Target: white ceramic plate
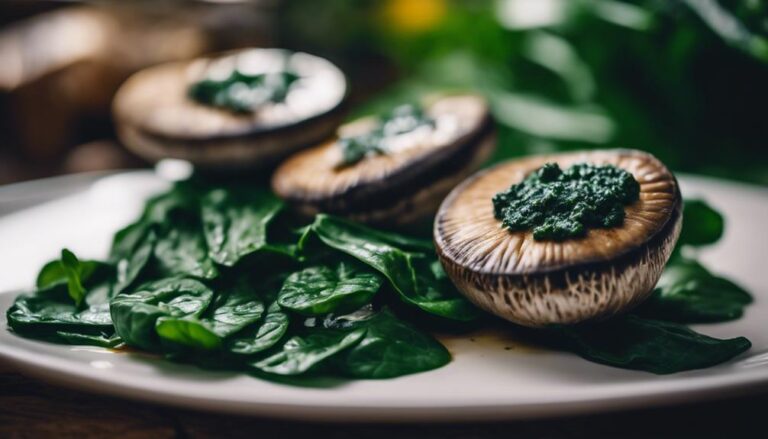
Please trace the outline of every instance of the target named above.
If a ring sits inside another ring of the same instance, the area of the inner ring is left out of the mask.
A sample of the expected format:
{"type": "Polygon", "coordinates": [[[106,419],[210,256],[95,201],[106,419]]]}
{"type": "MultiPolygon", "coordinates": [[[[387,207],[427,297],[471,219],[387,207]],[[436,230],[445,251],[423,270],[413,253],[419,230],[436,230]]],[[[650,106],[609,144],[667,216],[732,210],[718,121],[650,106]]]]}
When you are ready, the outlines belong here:
{"type": "MultiPolygon", "coordinates": [[[[716,337],[746,336],[755,344],[750,351],[728,363],[708,369],[664,376],[618,369],[594,364],[568,353],[530,349],[508,336],[489,334],[444,340],[455,358],[448,366],[434,371],[384,381],[353,381],[330,388],[299,388],[267,382],[239,374],[205,372],[190,366],[173,364],[141,354],[115,353],[99,348],[63,346],[21,339],[6,331],[4,311],[0,320],[0,356],[17,364],[23,372],[78,388],[125,397],[201,409],[280,417],[333,421],[412,420],[444,421],[521,418],[591,412],[690,401],[740,392],[768,389],[768,232],[768,190],[710,179],[687,177],[681,179],[684,196],[701,195],[727,215],[727,233],[719,245],[705,251],[702,258],[713,270],[733,278],[754,293],[756,300],[742,320],[724,324],[696,326],[697,330],[716,337]]],[[[144,199],[167,184],[149,172],[135,172],[82,180],[71,189],[79,192],[0,217],[0,291],[15,290],[31,286],[39,267],[66,246],[86,258],[104,258],[113,232],[136,217],[144,199]]],[[[18,203],[21,192],[33,197],[66,186],[67,180],[58,179],[0,188],[0,212],[9,210],[8,199],[18,203]]],[[[7,309],[15,293],[0,294],[0,308],[7,309]]]]}

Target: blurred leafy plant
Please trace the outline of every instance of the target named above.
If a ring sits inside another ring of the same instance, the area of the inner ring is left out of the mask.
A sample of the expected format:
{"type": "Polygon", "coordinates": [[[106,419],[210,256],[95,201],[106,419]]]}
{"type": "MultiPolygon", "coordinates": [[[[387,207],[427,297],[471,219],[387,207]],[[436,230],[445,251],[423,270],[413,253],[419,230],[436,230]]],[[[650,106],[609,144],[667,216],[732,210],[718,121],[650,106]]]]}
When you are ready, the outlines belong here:
{"type": "Polygon", "coordinates": [[[315,18],[309,30],[296,28],[290,17],[302,15],[305,1],[293,2],[285,27],[287,41],[341,58],[342,64],[358,65],[369,60],[359,54],[383,53],[397,68],[400,80],[353,114],[375,113],[437,90],[471,89],[487,96],[501,128],[498,159],[525,154],[599,147],[630,147],[649,150],[676,169],[768,183],[768,150],[764,144],[764,102],[768,94],[768,9],[764,0],[633,0],[498,0],[494,1],[448,0],[396,0],[355,2],[335,0],[324,11],[326,23],[315,18]],[[315,29],[324,29],[326,35],[318,35],[315,29]]]}

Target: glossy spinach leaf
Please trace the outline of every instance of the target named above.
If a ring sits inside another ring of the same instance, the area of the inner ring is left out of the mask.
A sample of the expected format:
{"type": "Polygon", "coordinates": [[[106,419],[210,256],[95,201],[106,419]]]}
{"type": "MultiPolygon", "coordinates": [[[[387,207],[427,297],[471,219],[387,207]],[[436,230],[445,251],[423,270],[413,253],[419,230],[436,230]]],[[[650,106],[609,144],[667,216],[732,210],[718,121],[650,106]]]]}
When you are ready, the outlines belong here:
{"type": "Polygon", "coordinates": [[[207,286],[198,280],[190,278],[168,278],[144,284],[135,291],[129,294],[125,293],[115,296],[110,303],[110,310],[116,333],[129,345],[149,350],[159,350],[161,341],[156,329],[157,323],[160,318],[167,317],[177,318],[186,317],[200,317],[213,300],[213,291],[207,286]]]}
{"type": "Polygon", "coordinates": [[[449,363],[452,357],[445,347],[429,335],[400,320],[385,309],[359,325],[367,331],[360,342],[344,353],[341,368],[344,375],[356,378],[375,379],[390,378],[435,369],[449,363]]]}
{"type": "MultiPolygon", "coordinates": [[[[36,281],[36,285],[38,289],[43,289],[53,285],[68,282],[68,277],[67,272],[63,264],[61,259],[56,259],[45,264],[38,274],[36,281]]],[[[79,274],[81,282],[88,278],[100,267],[105,264],[98,261],[85,260],[87,261],[79,261],[79,274]]]]}
{"type": "Polygon", "coordinates": [[[147,229],[141,240],[137,241],[130,252],[128,252],[123,256],[118,257],[116,261],[116,278],[114,288],[115,294],[119,294],[140,282],[143,275],[150,263],[155,248],[156,238],[154,229],[147,229]]]}
{"type": "Polygon", "coordinates": [[[299,314],[309,316],[327,314],[333,312],[346,312],[354,310],[369,302],[379,290],[383,282],[383,278],[368,267],[351,258],[337,261],[331,265],[317,265],[308,267],[292,274],[286,279],[278,296],[278,303],[281,307],[299,314]]]}
{"type": "Polygon", "coordinates": [[[211,191],[203,198],[201,206],[203,226],[206,240],[211,258],[220,265],[233,266],[245,256],[261,251],[269,251],[293,256],[292,249],[286,246],[270,245],[267,238],[269,226],[284,207],[283,203],[271,193],[261,190],[234,190],[216,189],[211,191]]]}
{"type": "Polygon", "coordinates": [[[79,307],[82,303],[86,294],[86,290],[83,284],[82,278],[84,274],[84,268],[74,253],[67,249],[63,249],[61,252],[61,257],[60,264],[66,277],[67,288],[69,296],[75,303],[75,305],[79,307]]]}
{"type": "Polygon", "coordinates": [[[84,337],[98,337],[104,334],[113,332],[109,309],[109,300],[112,290],[107,277],[96,272],[105,270],[97,269],[83,281],[86,292],[81,306],[75,304],[69,294],[67,283],[58,282],[29,294],[20,295],[6,314],[9,327],[22,336],[60,343],[67,343],[77,335],[84,337]],[[67,338],[64,334],[70,334],[67,338]]]}
{"type": "Polygon", "coordinates": [[[359,329],[349,332],[320,329],[316,329],[304,335],[296,335],[285,342],[280,351],[266,358],[251,364],[257,371],[269,374],[290,376],[303,374],[318,367],[323,363],[359,342],[364,336],[367,330],[359,329]]]}
{"type": "Polygon", "coordinates": [[[172,224],[168,224],[159,232],[154,248],[154,257],[157,262],[159,271],[164,276],[191,276],[206,279],[212,279],[218,276],[218,270],[213,261],[208,254],[208,249],[199,223],[193,218],[186,216],[182,216],[172,224]]]}
{"type": "Polygon", "coordinates": [[[317,216],[312,226],[312,230],[323,243],[355,258],[377,270],[389,280],[404,301],[435,315],[459,321],[471,321],[479,315],[479,311],[462,296],[452,286],[435,268],[436,257],[433,249],[428,253],[409,252],[392,245],[392,240],[381,237],[380,233],[373,233],[366,227],[338,218],[322,214],[317,216]]]}
{"type": "Polygon", "coordinates": [[[253,355],[264,351],[276,345],[288,331],[290,321],[288,316],[275,301],[268,309],[266,314],[261,322],[256,325],[251,326],[241,333],[237,334],[228,341],[227,346],[227,350],[232,353],[240,355],[253,355]]]}
{"type": "Polygon", "coordinates": [[[163,339],[189,348],[209,350],[220,348],[228,337],[259,321],[264,311],[264,306],[252,287],[240,285],[234,285],[219,291],[217,298],[201,317],[185,316],[180,318],[172,317],[161,317],[158,321],[156,327],[157,333],[163,339]]]}
{"type": "Polygon", "coordinates": [[[57,331],[56,333],[57,339],[51,341],[73,345],[84,345],[108,348],[113,348],[123,344],[122,339],[113,332],[109,333],[91,334],[86,334],[77,332],[57,331]]]}
{"type": "Polygon", "coordinates": [[[602,323],[585,326],[565,327],[554,330],[564,342],[567,348],[588,360],[620,368],[641,370],[659,374],[666,374],[709,367],[727,361],[750,348],[751,344],[746,338],[718,339],[697,333],[685,326],[676,323],[645,319],[631,314],[602,323]]]}
{"type": "Polygon", "coordinates": [[[727,321],[741,317],[746,306],[752,302],[752,296],[744,289],[727,279],[714,275],[696,261],[685,259],[679,259],[668,265],[662,275],[652,296],[637,309],[637,313],[650,318],[685,323],[703,323],[727,321]]]}
{"type": "Polygon", "coordinates": [[[695,200],[686,200],[684,204],[683,223],[680,236],[678,241],[679,245],[684,245],[699,246],[711,244],[716,242],[722,237],[724,230],[724,217],[716,210],[703,201],[695,200]]]}

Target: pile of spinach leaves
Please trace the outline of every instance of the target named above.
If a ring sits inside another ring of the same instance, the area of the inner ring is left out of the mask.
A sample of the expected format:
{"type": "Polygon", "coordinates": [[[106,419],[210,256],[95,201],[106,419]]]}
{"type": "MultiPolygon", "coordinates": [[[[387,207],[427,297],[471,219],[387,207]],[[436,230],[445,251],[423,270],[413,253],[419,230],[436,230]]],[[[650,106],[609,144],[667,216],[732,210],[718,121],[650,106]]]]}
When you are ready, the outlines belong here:
{"type": "Polygon", "coordinates": [[[55,342],[113,347],[121,343],[178,360],[248,372],[273,379],[319,374],[358,378],[386,378],[433,369],[447,364],[451,357],[447,350],[429,334],[400,318],[398,314],[430,314],[434,319],[461,323],[475,320],[480,313],[452,287],[436,258],[431,242],[374,230],[331,216],[319,215],[309,224],[302,224],[285,210],[283,203],[267,190],[233,185],[215,185],[194,179],[178,183],[169,191],[149,200],[140,219],[116,233],[108,261],[80,261],[70,250],[63,250],[61,259],[47,263],[40,273],[36,292],[20,296],[7,313],[9,325],[18,335],[55,342]]]}
{"type": "MultiPolygon", "coordinates": [[[[60,343],[113,347],[125,345],[204,367],[240,371],[276,381],[297,383],[309,376],[374,379],[394,377],[438,368],[450,362],[450,353],[426,331],[436,327],[458,331],[483,325],[488,319],[457,292],[438,263],[431,241],[373,229],[340,218],[320,214],[309,225],[292,215],[271,192],[249,186],[209,182],[192,178],[149,200],[140,218],[116,234],[107,261],[81,260],[68,250],[40,270],[35,292],[19,296],[7,313],[9,327],[20,336],[60,343]]],[[[675,255],[651,299],[632,314],[599,324],[545,330],[557,346],[573,351],[590,360],[619,367],[666,373],[710,366],[728,360],[751,346],[745,338],[720,340],[695,333],[682,324],[737,319],[751,296],[738,286],[712,274],[680,251],[675,255]]],[[[723,219],[704,203],[688,203],[681,247],[709,244],[722,235],[723,219]]]]}

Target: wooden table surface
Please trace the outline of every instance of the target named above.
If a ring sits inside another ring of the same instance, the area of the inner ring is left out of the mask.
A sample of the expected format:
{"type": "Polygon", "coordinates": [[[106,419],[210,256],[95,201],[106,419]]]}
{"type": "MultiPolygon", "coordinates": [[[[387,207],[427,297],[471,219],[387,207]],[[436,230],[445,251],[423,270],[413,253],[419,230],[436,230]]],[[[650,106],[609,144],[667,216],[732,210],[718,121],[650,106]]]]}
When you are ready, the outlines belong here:
{"type": "Polygon", "coordinates": [[[729,437],[762,437],[768,403],[768,394],[683,406],[555,419],[502,423],[442,424],[330,424],[293,422],[205,413],[148,404],[89,394],[55,386],[25,376],[0,361],[0,438],[76,437],[157,438],[255,437],[284,439],[296,437],[365,439],[370,438],[402,439],[407,438],[592,438],[729,437]]]}

